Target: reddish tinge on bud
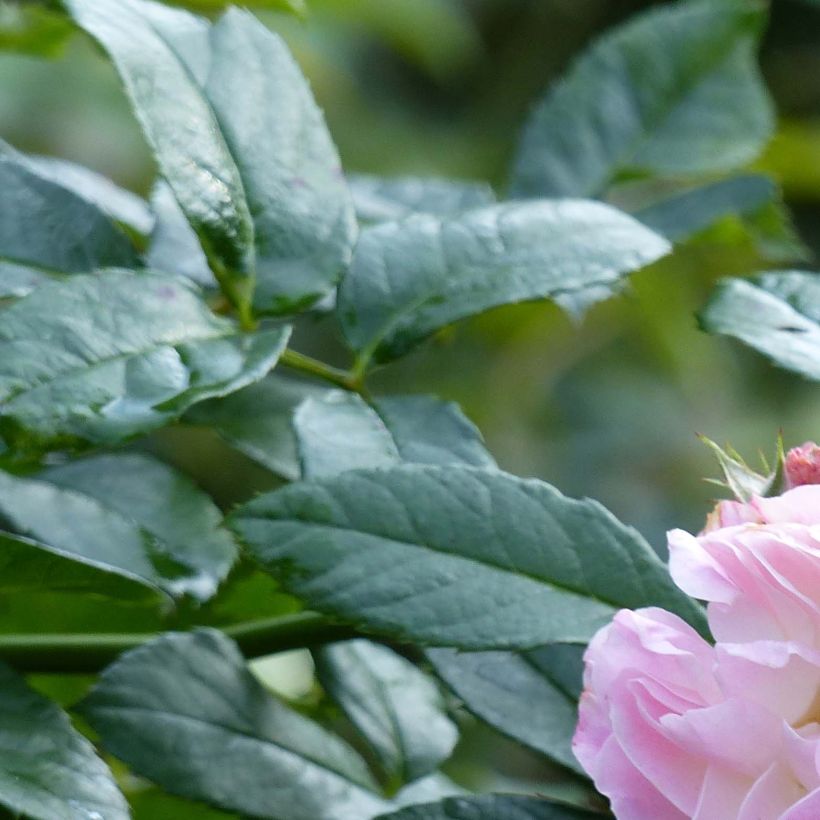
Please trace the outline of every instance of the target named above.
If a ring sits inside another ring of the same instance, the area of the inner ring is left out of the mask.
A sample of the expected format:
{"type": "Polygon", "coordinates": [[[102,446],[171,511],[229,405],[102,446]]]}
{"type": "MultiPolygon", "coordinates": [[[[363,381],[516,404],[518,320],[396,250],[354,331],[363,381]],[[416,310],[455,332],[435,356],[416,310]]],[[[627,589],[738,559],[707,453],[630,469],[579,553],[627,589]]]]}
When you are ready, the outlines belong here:
{"type": "Polygon", "coordinates": [[[820,484],[820,446],[813,442],[807,442],[801,446],[791,449],[786,456],[784,466],[784,488],[788,490],[798,486],[814,484],[820,484]]]}

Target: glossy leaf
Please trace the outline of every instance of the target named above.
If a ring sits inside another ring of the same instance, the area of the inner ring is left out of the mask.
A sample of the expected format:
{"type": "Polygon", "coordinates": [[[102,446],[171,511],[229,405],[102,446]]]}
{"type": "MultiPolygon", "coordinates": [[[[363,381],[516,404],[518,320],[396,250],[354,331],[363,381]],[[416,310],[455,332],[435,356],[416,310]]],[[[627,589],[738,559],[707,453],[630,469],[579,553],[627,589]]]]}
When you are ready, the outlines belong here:
{"type": "Polygon", "coordinates": [[[86,582],[89,573],[55,558],[69,559],[175,595],[187,593],[203,600],[211,597],[235,558],[235,546],[228,533],[219,528],[220,514],[211,501],[180,474],[146,456],[130,455],[99,456],[46,470],[36,478],[23,478],[0,472],[0,525],[13,536],[22,536],[28,543],[17,543],[15,552],[23,563],[29,555],[32,567],[11,565],[11,583],[20,585],[20,578],[39,577],[47,588],[75,588],[84,586],[108,595],[114,579],[100,579],[99,589],[86,582]],[[38,568],[48,565],[50,576],[38,568]]]}
{"type": "Polygon", "coordinates": [[[138,234],[146,235],[152,230],[153,218],[147,202],[132,192],[120,187],[103,175],[79,164],[52,157],[27,155],[25,159],[27,165],[43,178],[51,181],[73,192],[89,203],[95,205],[111,219],[131,228],[138,234]]]}
{"type": "Polygon", "coordinates": [[[702,326],[709,332],[731,336],[762,353],[779,366],[798,373],[812,380],[820,380],[820,274],[802,271],[769,272],[752,279],[727,279],[720,282],[700,317],[702,326]]]}
{"type": "Polygon", "coordinates": [[[369,405],[360,396],[345,391],[335,390],[303,401],[293,417],[303,477],[322,477],[357,468],[388,466],[404,462],[436,464],[463,463],[492,468],[496,465],[483,445],[480,433],[461,413],[457,406],[428,396],[409,396],[380,399],[369,405]]]}
{"type": "Polygon", "coordinates": [[[207,258],[194,231],[189,224],[170,187],[163,180],[155,185],[151,198],[151,206],[154,216],[154,224],[146,257],[148,265],[154,269],[186,277],[205,287],[215,287],[217,283],[209,266],[207,258]]]}
{"type": "Polygon", "coordinates": [[[431,773],[451,754],[458,738],[456,726],[446,714],[442,697],[433,681],[410,662],[388,648],[362,639],[325,646],[314,653],[319,681],[374,750],[390,781],[401,783],[409,782],[431,773]]]}
{"type": "Polygon", "coordinates": [[[323,388],[281,376],[277,373],[226,397],[201,403],[190,409],[184,418],[185,423],[212,428],[231,445],[267,469],[288,480],[296,480],[302,475],[292,421],[296,408],[308,397],[322,395],[326,392],[323,388]]]}
{"type": "Polygon", "coordinates": [[[432,803],[409,807],[392,814],[383,815],[379,820],[593,820],[601,817],[601,814],[574,808],[535,797],[517,795],[487,794],[489,795],[456,797],[447,798],[439,803],[432,803]]]}
{"type": "Polygon", "coordinates": [[[254,223],[257,275],[255,303],[259,311],[281,313],[308,306],[330,291],[350,259],[356,228],[352,202],[341,169],[338,154],[306,82],[282,40],[247,13],[232,8],[211,31],[212,59],[205,91],[215,111],[227,145],[236,161],[254,223]]]}
{"type": "Polygon", "coordinates": [[[96,205],[77,195],[74,191],[47,178],[28,165],[27,159],[0,150],[0,200],[3,217],[0,221],[0,261],[58,272],[87,272],[99,267],[121,265],[135,268],[139,265],[137,254],[126,234],[96,205]]]}
{"type": "Polygon", "coordinates": [[[571,749],[571,740],[578,718],[576,694],[565,689],[567,676],[579,673],[581,648],[573,645],[557,645],[524,653],[498,652],[463,653],[447,649],[429,649],[427,654],[438,674],[464,703],[467,709],[501,732],[580,774],[584,774],[571,749]]]}
{"type": "Polygon", "coordinates": [[[446,215],[491,204],[495,201],[495,195],[489,183],[465,180],[456,180],[432,177],[381,177],[358,173],[348,178],[357,216],[362,222],[380,222],[398,220],[416,213],[446,215]]]}
{"type": "Polygon", "coordinates": [[[65,0],[73,19],[99,42],[114,62],[162,173],[203,244],[223,288],[237,304],[248,306],[252,295],[254,272],[253,225],[238,169],[220,131],[218,121],[197,80],[203,81],[208,59],[206,22],[192,15],[143,0],[65,0]]]}
{"type": "Polygon", "coordinates": [[[620,211],[598,202],[568,200],[500,204],[449,217],[419,215],[371,227],[362,233],[351,267],[342,282],[337,311],[349,344],[364,359],[384,361],[400,356],[431,333],[450,323],[500,305],[550,297],[574,313],[616,291],[625,275],[666,255],[670,247],[665,240],[620,211]]]}
{"type": "Polygon", "coordinates": [[[232,9],[210,29],[204,19],[141,0],[68,0],[75,20],[104,45],[116,64],[162,172],[186,216],[203,243],[211,265],[226,292],[241,306],[248,306],[255,281],[254,302],[261,312],[285,312],[305,307],[330,291],[349,258],[355,234],[354,212],[337,154],[308,86],[281,39],[245,12],[232,9]]]}
{"type": "Polygon", "coordinates": [[[40,474],[39,478],[57,487],[87,496],[136,525],[153,539],[157,568],[162,573],[164,559],[179,570],[179,576],[168,579],[161,584],[175,595],[184,592],[202,600],[210,598],[233,564],[237,551],[233,538],[222,526],[222,514],[210,498],[185,476],[153,458],[139,454],[113,454],[95,456],[49,468],[40,474]]]}
{"type": "Polygon", "coordinates": [[[102,739],[103,746],[139,773],[173,793],[253,816],[278,820],[366,820],[387,809],[387,804],[370,789],[375,787],[363,762],[347,744],[271,697],[247,669],[237,647],[227,638],[214,630],[198,630],[192,633],[169,633],[125,655],[107,669],[79,709],[102,739]]]}
{"type": "Polygon", "coordinates": [[[773,132],[773,113],[755,61],[755,50],[765,18],[765,5],[747,0],[695,0],[651,10],[606,34],[576,62],[565,78],[552,88],[533,113],[524,130],[513,173],[512,190],[515,196],[598,196],[620,178],[643,176],[688,176],[733,170],[756,158],[773,132]]]}
{"type": "Polygon", "coordinates": [[[620,608],[656,604],[677,612],[703,628],[703,610],[674,587],[665,566],[635,531],[622,525],[596,502],[570,500],[545,483],[462,466],[439,467],[404,465],[387,469],[349,471],[327,479],[302,482],[258,497],[237,510],[231,520],[257,560],[307,605],[373,632],[412,642],[469,649],[530,648],[552,642],[584,642],[620,608]]]}
{"type": "Polygon", "coordinates": [[[44,285],[0,312],[0,432],[10,445],[26,448],[86,442],[116,442],[170,422],[198,401],[232,392],[263,377],[276,362],[288,338],[288,327],[242,334],[232,321],[211,314],[194,287],[181,279],[150,273],[109,271],[97,276],[77,276],[44,285]]]}
{"type": "Polygon", "coordinates": [[[30,689],[12,670],[0,663],[0,804],[16,815],[23,815],[34,820],[62,820],[66,818],[103,818],[107,820],[128,820],[130,815],[125,799],[119,791],[107,766],[96,754],[91,743],[72,727],[68,717],[58,706],[30,689]]]}

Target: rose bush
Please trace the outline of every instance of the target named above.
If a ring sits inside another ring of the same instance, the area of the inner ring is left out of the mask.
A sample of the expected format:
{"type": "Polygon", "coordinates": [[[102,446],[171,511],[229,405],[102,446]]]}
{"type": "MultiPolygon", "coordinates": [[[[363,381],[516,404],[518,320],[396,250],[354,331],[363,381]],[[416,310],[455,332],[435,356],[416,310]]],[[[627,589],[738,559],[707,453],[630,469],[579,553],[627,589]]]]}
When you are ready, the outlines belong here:
{"type": "Polygon", "coordinates": [[[619,820],[670,820],[677,818],[759,820],[800,820],[820,817],[820,485],[800,485],[794,466],[800,462],[803,477],[816,475],[804,466],[818,451],[814,444],[789,453],[786,469],[788,491],[777,497],[721,503],[699,537],[677,529],[669,534],[670,566],[674,580],[688,594],[708,602],[708,621],[716,644],[711,644],[676,616],[656,608],[622,611],[591,641],[585,656],[584,692],[573,746],[576,756],[611,803],[619,820]]]}

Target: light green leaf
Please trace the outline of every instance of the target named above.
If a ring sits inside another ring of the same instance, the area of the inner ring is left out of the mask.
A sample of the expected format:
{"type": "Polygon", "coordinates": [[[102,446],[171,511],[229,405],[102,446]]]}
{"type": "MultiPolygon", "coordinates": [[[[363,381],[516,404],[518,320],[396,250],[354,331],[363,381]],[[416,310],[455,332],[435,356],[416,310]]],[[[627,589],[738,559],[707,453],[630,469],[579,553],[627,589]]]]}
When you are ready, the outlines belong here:
{"type": "Polygon", "coordinates": [[[187,218],[199,236],[214,271],[224,290],[243,309],[247,308],[255,285],[254,303],[261,312],[286,312],[306,307],[329,292],[348,261],[355,236],[355,216],[335,148],[307,84],[280,38],[246,13],[233,9],[211,28],[204,19],[143,0],[67,0],[76,21],[101,43],[114,60],[161,170],[187,218]]]}
{"type": "MultiPolygon", "coordinates": [[[[179,575],[164,582],[163,586],[174,594],[187,593],[201,600],[211,598],[233,564],[237,551],[233,538],[222,526],[222,514],[210,498],[185,476],[153,458],[139,454],[110,454],[77,460],[45,470],[38,478],[60,488],[87,496],[136,525],[153,538],[157,569],[162,573],[164,561],[177,566],[179,575]]],[[[72,521],[65,528],[70,530],[72,521]]]]}
{"type": "Polygon", "coordinates": [[[28,688],[24,681],[4,665],[0,663],[0,804],[16,815],[24,815],[32,820],[66,820],[76,818],[115,820],[128,820],[130,815],[125,799],[119,791],[107,766],[95,753],[92,744],[72,727],[68,717],[58,706],[28,688]]]}
{"type": "Polygon", "coordinates": [[[774,114],[754,58],[765,17],[765,5],[749,0],[693,0],[652,9],[606,34],[576,62],[566,77],[551,89],[533,113],[524,130],[513,173],[512,190],[515,196],[599,196],[618,179],[639,176],[687,176],[729,171],[752,161],[762,149],[773,132],[774,114]]]}
{"type": "Polygon", "coordinates": [[[201,240],[223,289],[236,304],[247,307],[252,296],[254,273],[253,225],[238,169],[220,131],[218,120],[199,84],[208,62],[206,21],[144,0],[65,0],[73,19],[99,42],[114,62],[162,173],[201,240]]]}
{"type": "Polygon", "coordinates": [[[665,566],[637,533],[621,524],[597,502],[571,500],[543,482],[462,466],[403,465],[387,469],[350,471],[324,480],[305,481],[258,497],[234,512],[232,523],[260,564],[310,607],[379,634],[418,643],[474,649],[529,648],[552,642],[584,642],[620,608],[654,604],[675,611],[704,629],[703,610],[675,587],[665,566]]]}
{"type": "Polygon", "coordinates": [[[138,267],[140,263],[135,250],[125,233],[99,208],[73,191],[45,177],[28,164],[27,158],[6,152],[0,146],[0,200],[3,217],[0,221],[0,261],[44,269],[48,271],[69,273],[90,271],[98,267],[117,266],[138,267]]]}
{"type": "Polygon", "coordinates": [[[148,205],[145,200],[132,192],[118,186],[106,177],[84,166],[58,158],[27,155],[25,159],[25,164],[43,178],[51,181],[73,192],[89,203],[96,206],[111,219],[134,230],[137,234],[146,235],[150,233],[154,220],[148,205]]]}
{"type": "Polygon", "coordinates": [[[289,328],[277,328],[243,335],[232,321],[211,314],[194,287],[184,280],[152,273],[107,271],[100,275],[79,275],[44,285],[0,311],[0,431],[9,446],[35,448],[91,441],[105,443],[119,441],[170,422],[198,401],[227,394],[263,377],[276,362],[288,338],[289,328]]]}
{"type": "Polygon", "coordinates": [[[364,362],[372,357],[383,362],[403,354],[421,340],[447,324],[500,305],[549,297],[574,313],[616,291],[625,275],[666,255],[670,247],[665,240],[625,214],[609,206],[591,201],[568,200],[509,203],[477,209],[455,216],[414,215],[402,221],[384,223],[363,231],[350,269],[342,282],[337,310],[347,340],[364,362]]]}
{"type": "Polygon", "coordinates": [[[154,224],[146,257],[147,264],[152,268],[188,278],[204,287],[215,287],[217,283],[209,266],[207,258],[194,231],[193,231],[167,183],[160,181],[155,185],[151,195],[151,205],[154,215],[154,224]]]}
{"type": "Polygon", "coordinates": [[[174,595],[189,594],[203,601],[212,596],[233,562],[237,548],[228,533],[220,528],[221,514],[209,499],[180,474],[146,456],[131,454],[99,456],[48,469],[35,478],[23,478],[0,472],[0,524],[16,542],[12,553],[21,561],[31,555],[32,567],[10,561],[11,577],[2,580],[18,588],[29,579],[39,577],[47,588],[88,588],[106,595],[117,579],[101,578],[59,559],[70,559],[174,595]],[[91,583],[100,580],[99,590],[91,583]],[[52,570],[48,577],[41,568],[52,570]]]}
{"type": "Polygon", "coordinates": [[[813,380],[820,380],[820,274],[803,271],[768,272],[751,279],[727,279],[719,283],[709,302],[700,315],[700,320],[704,329],[710,332],[734,337],[767,356],[777,365],[813,380]]]}
{"type": "Polygon", "coordinates": [[[601,817],[601,813],[593,813],[538,798],[517,795],[489,794],[478,796],[450,797],[439,803],[408,807],[395,813],[383,815],[377,820],[593,820],[601,817]]]}
{"type": "Polygon", "coordinates": [[[362,639],[325,646],[314,653],[319,681],[374,750],[390,782],[403,783],[413,781],[434,771],[452,752],[458,737],[457,728],[446,714],[442,697],[432,680],[411,663],[388,648],[362,639]]]}
{"type": "Polygon", "coordinates": [[[410,806],[421,803],[435,802],[448,797],[464,795],[470,793],[445,775],[439,772],[435,772],[406,785],[397,793],[393,799],[397,806],[410,806]]]}
{"type": "Polygon", "coordinates": [[[428,396],[409,396],[380,399],[369,405],[359,396],[346,391],[334,390],[305,400],[296,411],[293,420],[303,477],[322,477],[357,468],[389,466],[403,461],[434,464],[463,463],[492,468],[496,465],[483,445],[480,433],[461,413],[457,406],[428,396]]]}
{"type": "Polygon", "coordinates": [[[302,475],[292,421],[296,409],[307,397],[323,395],[326,391],[309,383],[283,377],[277,373],[226,397],[203,402],[190,409],[183,418],[186,423],[212,428],[230,444],[250,458],[285,479],[296,480],[302,475]]]}
{"type": "Polygon", "coordinates": [[[59,12],[38,6],[4,1],[0,3],[0,51],[12,51],[44,57],[58,57],[62,52],[66,41],[70,38],[72,31],[70,23],[59,12]]]}
{"type": "Polygon", "coordinates": [[[722,180],[695,185],[679,186],[657,181],[632,183],[619,187],[612,192],[613,199],[644,224],[675,242],[683,241],[727,217],[734,216],[740,219],[750,237],[765,258],[778,261],[806,259],[808,252],[795,233],[778,187],[770,177],[756,174],[745,174],[722,180]]]}
{"type": "Polygon", "coordinates": [[[448,649],[429,649],[427,655],[439,675],[462,701],[467,709],[501,732],[580,774],[584,774],[571,749],[571,740],[578,718],[576,692],[564,688],[570,675],[580,680],[580,659],[582,648],[567,644],[548,647],[525,653],[498,652],[462,653],[448,649]]]}
{"type": "Polygon", "coordinates": [[[381,222],[402,219],[414,213],[423,213],[446,215],[491,204],[495,201],[495,195],[490,185],[484,182],[427,177],[381,177],[364,174],[356,174],[349,177],[349,183],[357,216],[362,222],[381,222]]]}
{"type": "Polygon", "coordinates": [[[38,268],[8,262],[0,261],[0,299],[22,297],[40,285],[52,280],[53,276],[38,268]]]}
{"type": "Polygon", "coordinates": [[[192,633],[169,633],[125,655],[106,670],[79,710],[101,737],[104,747],[139,773],[174,794],[206,802],[251,816],[276,820],[366,820],[387,809],[387,804],[370,789],[376,788],[362,760],[347,744],[270,696],[247,669],[235,643],[214,630],[198,630],[192,633]]]}
{"type": "Polygon", "coordinates": [[[342,173],[338,154],[305,79],[282,40],[247,13],[232,8],[211,31],[212,61],[205,92],[217,115],[224,139],[236,162],[254,222],[257,272],[256,306],[259,311],[281,313],[307,307],[331,291],[350,259],[356,228],[352,201],[342,173]]]}

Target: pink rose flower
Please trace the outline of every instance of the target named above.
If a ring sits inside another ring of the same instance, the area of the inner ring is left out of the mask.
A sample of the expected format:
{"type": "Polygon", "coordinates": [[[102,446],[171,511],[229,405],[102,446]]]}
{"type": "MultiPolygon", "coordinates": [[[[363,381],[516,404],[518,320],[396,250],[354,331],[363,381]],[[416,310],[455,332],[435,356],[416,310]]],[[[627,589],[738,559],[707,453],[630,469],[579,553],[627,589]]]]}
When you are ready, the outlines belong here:
{"type": "Polygon", "coordinates": [[[820,484],[820,447],[813,442],[808,442],[789,451],[786,457],[784,467],[784,483],[787,490],[799,486],[811,484],[820,484]]]}
{"type": "Polygon", "coordinates": [[[820,484],[799,486],[776,498],[756,498],[746,504],[731,502],[698,538],[677,529],[669,534],[670,568],[677,585],[692,596],[708,602],[708,620],[716,642],[712,646],[676,616],[656,608],[621,612],[592,639],[585,655],[584,689],[573,746],[577,757],[602,793],[608,796],[618,820],[817,820],[820,816],[820,484]]]}

